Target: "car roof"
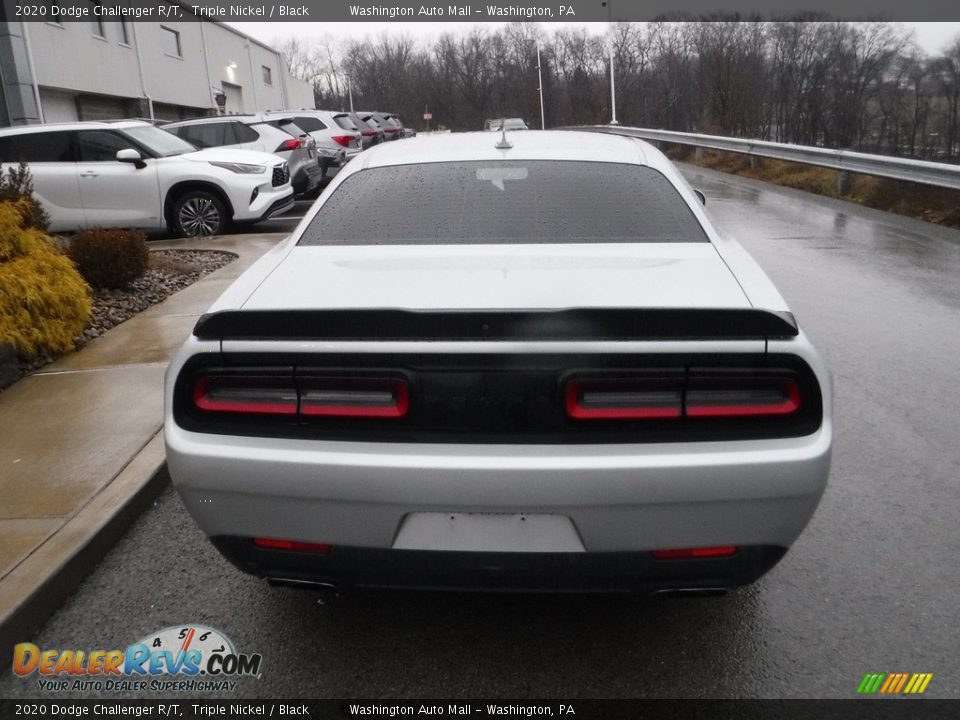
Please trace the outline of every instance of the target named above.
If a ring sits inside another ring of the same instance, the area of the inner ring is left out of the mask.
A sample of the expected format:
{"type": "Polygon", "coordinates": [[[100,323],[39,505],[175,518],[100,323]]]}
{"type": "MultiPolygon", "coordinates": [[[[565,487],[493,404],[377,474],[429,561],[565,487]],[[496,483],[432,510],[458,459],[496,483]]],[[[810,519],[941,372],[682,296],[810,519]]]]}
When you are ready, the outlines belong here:
{"type": "Polygon", "coordinates": [[[505,150],[496,148],[502,136],[489,132],[450,133],[426,136],[420,135],[403,141],[383,144],[364,152],[359,158],[363,167],[370,167],[437,162],[488,160],[551,160],[590,161],[647,165],[657,170],[672,169],[671,162],[646,143],[629,137],[580,131],[560,131],[556,130],[513,132],[507,130],[507,138],[513,147],[505,150]]]}
{"type": "Polygon", "coordinates": [[[28,134],[51,131],[94,129],[124,129],[136,127],[151,127],[151,122],[135,120],[117,120],[115,121],[87,121],[37,124],[5,128],[0,128],[0,135],[11,135],[28,134]]]}
{"type": "Polygon", "coordinates": [[[216,122],[232,121],[249,122],[257,122],[261,120],[258,114],[247,114],[222,115],[187,119],[168,123],[165,127],[177,125],[196,124],[206,124],[216,122]]]}

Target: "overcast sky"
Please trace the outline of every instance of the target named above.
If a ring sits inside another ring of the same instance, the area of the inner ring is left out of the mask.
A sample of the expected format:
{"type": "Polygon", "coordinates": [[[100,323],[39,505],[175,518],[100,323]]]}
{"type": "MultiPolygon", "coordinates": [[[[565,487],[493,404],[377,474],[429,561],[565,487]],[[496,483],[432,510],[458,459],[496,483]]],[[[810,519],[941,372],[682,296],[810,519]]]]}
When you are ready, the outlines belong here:
{"type": "MultiPolygon", "coordinates": [[[[466,30],[475,25],[484,25],[492,28],[508,24],[500,22],[475,23],[455,22],[353,22],[331,23],[227,23],[267,44],[290,35],[305,37],[331,34],[345,39],[362,38],[366,36],[377,36],[385,32],[392,34],[403,33],[428,40],[445,32],[454,32],[466,30]]],[[[949,42],[960,35],[960,22],[903,22],[902,25],[914,30],[918,45],[929,54],[938,53],[949,42]]],[[[567,25],[580,25],[599,34],[605,31],[607,23],[543,23],[547,31],[567,25]]]]}

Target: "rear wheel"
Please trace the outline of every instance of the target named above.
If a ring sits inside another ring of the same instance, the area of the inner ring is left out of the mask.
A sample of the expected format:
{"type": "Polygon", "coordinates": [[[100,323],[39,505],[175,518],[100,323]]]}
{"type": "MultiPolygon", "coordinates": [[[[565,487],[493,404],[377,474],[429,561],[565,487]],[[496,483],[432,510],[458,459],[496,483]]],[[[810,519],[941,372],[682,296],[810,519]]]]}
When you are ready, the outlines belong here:
{"type": "Polygon", "coordinates": [[[226,208],[222,200],[213,193],[205,190],[195,190],[184,193],[174,202],[172,216],[172,228],[175,233],[182,237],[207,236],[221,234],[226,230],[228,223],[226,208]]]}

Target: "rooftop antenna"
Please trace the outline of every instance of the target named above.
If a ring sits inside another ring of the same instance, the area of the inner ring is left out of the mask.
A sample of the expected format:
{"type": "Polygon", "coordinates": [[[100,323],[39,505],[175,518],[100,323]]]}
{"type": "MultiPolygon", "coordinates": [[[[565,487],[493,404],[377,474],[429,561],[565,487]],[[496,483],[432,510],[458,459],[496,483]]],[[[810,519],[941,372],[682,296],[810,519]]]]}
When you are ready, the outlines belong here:
{"type": "Polygon", "coordinates": [[[514,146],[508,140],[506,136],[505,118],[501,118],[501,127],[502,135],[500,139],[495,146],[496,149],[510,149],[514,146]]]}

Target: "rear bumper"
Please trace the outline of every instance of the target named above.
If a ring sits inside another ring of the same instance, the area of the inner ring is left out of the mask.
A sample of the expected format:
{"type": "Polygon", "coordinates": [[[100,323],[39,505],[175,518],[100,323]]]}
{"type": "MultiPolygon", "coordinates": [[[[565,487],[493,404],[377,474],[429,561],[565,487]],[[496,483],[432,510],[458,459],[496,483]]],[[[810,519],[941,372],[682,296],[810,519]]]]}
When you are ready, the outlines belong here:
{"type": "MultiPolygon", "coordinates": [[[[586,446],[433,445],[291,440],[210,435],[185,431],[168,418],[165,433],[170,474],[189,511],[208,536],[266,537],[392,551],[401,528],[412,513],[548,514],[568,517],[587,554],[645,552],[657,549],[735,545],[789,547],[810,520],[824,491],[830,464],[830,425],[807,437],[743,442],[586,446]]],[[[428,543],[419,550],[442,550],[428,543]]]]}
{"type": "Polygon", "coordinates": [[[309,192],[317,187],[323,179],[323,172],[317,163],[311,158],[309,162],[302,165],[293,176],[291,180],[291,184],[295,193],[298,194],[309,192]]]}
{"type": "Polygon", "coordinates": [[[729,558],[684,560],[655,560],[647,553],[632,552],[614,553],[471,553],[375,549],[358,547],[335,547],[326,555],[263,549],[254,545],[250,538],[219,536],[211,539],[218,550],[240,570],[255,575],[293,584],[316,583],[335,586],[342,589],[356,587],[553,592],[645,592],[709,590],[723,590],[755,581],[776,564],[786,552],[786,548],[771,546],[742,547],[729,558]]]}

